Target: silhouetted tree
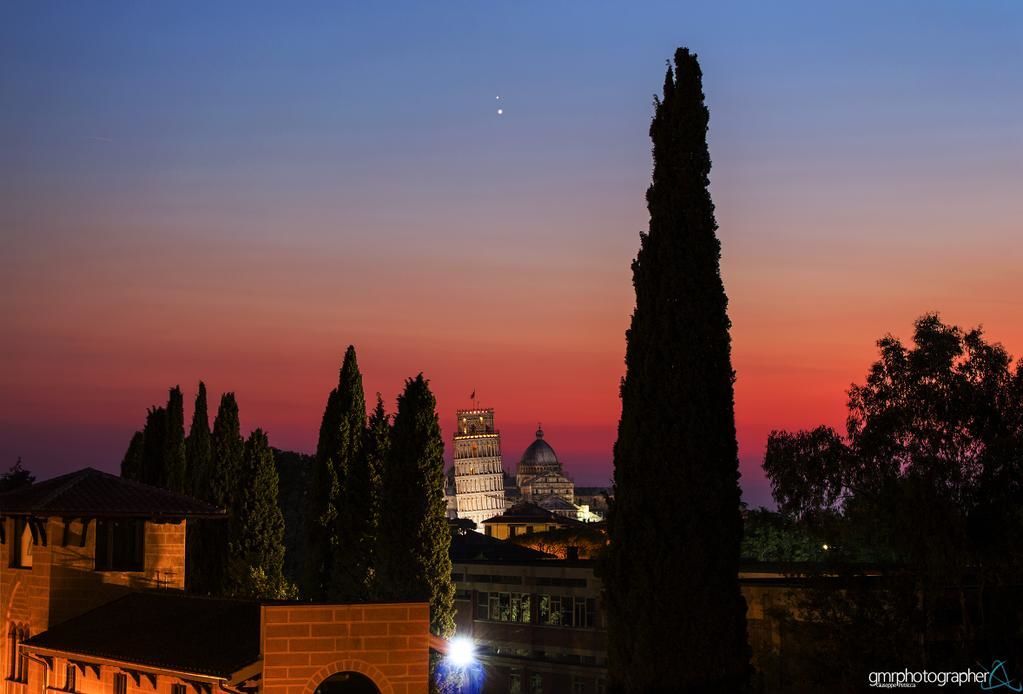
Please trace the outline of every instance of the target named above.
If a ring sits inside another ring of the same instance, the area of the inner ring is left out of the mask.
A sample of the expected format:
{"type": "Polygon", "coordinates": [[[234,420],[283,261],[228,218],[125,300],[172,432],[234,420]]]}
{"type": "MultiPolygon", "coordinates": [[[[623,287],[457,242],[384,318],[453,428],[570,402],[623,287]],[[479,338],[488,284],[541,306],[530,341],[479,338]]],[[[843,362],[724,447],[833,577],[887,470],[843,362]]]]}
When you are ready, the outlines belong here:
{"type": "Polygon", "coordinates": [[[943,323],[937,315],[927,314],[916,321],[912,349],[889,334],[878,342],[880,357],[870,368],[864,384],[850,387],[845,441],[824,427],[810,432],[772,432],[764,463],[776,501],[784,509],[805,517],[840,509],[842,516],[840,548],[851,559],[896,561],[916,580],[918,640],[922,645],[919,666],[934,666],[927,645],[932,641],[938,612],[949,615],[948,605],[939,606],[949,591],[959,592],[959,637],[956,649],[942,648],[946,664],[969,664],[977,658],[1018,651],[1018,623],[1002,616],[1019,614],[1002,589],[1016,585],[1023,574],[1023,452],[1023,377],[1001,345],[986,342],[980,329],[967,331],[943,323]],[[969,592],[979,584],[980,612],[967,607],[969,592]],[[985,624],[975,623],[981,613],[985,624]]]}
{"type": "Polygon", "coordinates": [[[367,521],[362,545],[363,561],[370,571],[368,578],[369,598],[375,598],[378,592],[377,579],[377,545],[379,541],[379,529],[382,498],[382,475],[390,447],[391,425],[381,397],[377,392],[377,403],[369,418],[363,450],[366,474],[366,487],[369,491],[365,508],[367,521]]]}
{"type": "Polygon", "coordinates": [[[347,568],[346,564],[355,558],[355,538],[351,535],[352,517],[342,509],[350,496],[346,489],[349,473],[360,458],[365,426],[365,400],[354,347],[348,346],[339,375],[339,385],[329,393],[322,421],[308,500],[311,506],[308,518],[305,595],[313,599],[323,599],[329,596],[336,597],[356,592],[358,569],[347,568]],[[335,569],[346,575],[332,576],[335,569]]]}
{"type": "MultiPolygon", "coordinates": [[[[207,391],[204,383],[200,381],[194,407],[190,428],[185,444],[187,464],[187,490],[193,496],[202,500],[212,502],[210,486],[213,470],[212,445],[208,414],[207,391]]],[[[208,568],[203,560],[204,552],[204,541],[211,532],[217,533],[220,528],[211,528],[212,524],[224,524],[223,520],[197,520],[188,522],[186,532],[186,580],[188,589],[193,592],[202,592],[206,583],[203,573],[208,568]]]]}
{"type": "Polygon", "coordinates": [[[382,497],[386,502],[381,507],[377,563],[381,598],[392,600],[429,600],[431,607],[431,632],[448,637],[454,632],[454,586],[451,580],[450,541],[451,532],[446,519],[443,447],[434,396],[420,373],[415,379],[408,379],[399,398],[393,425],[390,449],[382,475],[382,497]]]}
{"type": "Polygon", "coordinates": [[[35,479],[31,472],[23,467],[21,458],[19,456],[14,465],[6,472],[0,475],[0,493],[10,492],[30,485],[34,483],[35,479]]]}
{"type": "Polygon", "coordinates": [[[194,496],[205,499],[209,493],[208,488],[212,472],[212,447],[208,413],[207,393],[205,383],[200,380],[194,407],[189,433],[185,443],[188,475],[187,476],[187,491],[194,496]]]}
{"type": "Polygon", "coordinates": [[[340,449],[341,412],[339,391],[335,388],[329,393],[321,423],[316,452],[306,497],[308,508],[306,517],[307,527],[305,535],[306,544],[303,595],[309,599],[320,600],[325,598],[329,582],[332,532],[336,524],[339,489],[339,482],[332,452],[340,449]]]}
{"type": "Polygon", "coordinates": [[[184,424],[183,397],[179,385],[170,389],[166,410],[167,426],[163,465],[167,488],[175,492],[184,493],[187,487],[187,468],[184,424]]]}
{"type": "Polygon", "coordinates": [[[229,594],[257,598],[283,598],[295,594],[283,577],[284,550],[284,519],[278,504],[278,476],[267,437],[261,429],[255,429],[245,443],[243,461],[235,479],[231,510],[231,535],[228,546],[229,559],[227,585],[229,594]]]}
{"type": "Polygon", "coordinates": [[[123,458],[121,465],[121,476],[127,479],[140,480],[144,463],[145,446],[144,439],[144,433],[141,431],[136,431],[130,440],[128,448],[123,458]]]}
{"type": "Polygon", "coordinates": [[[727,301],[719,271],[720,243],[707,183],[711,164],[706,139],[708,120],[697,57],[681,47],[667,71],[662,98],[656,100],[650,133],[653,144],[653,180],[646,196],[651,219],[632,269],[637,302],[627,334],[626,373],[621,385],[622,411],[614,453],[614,499],[609,518],[610,544],[603,570],[608,621],[609,675],[613,687],[622,691],[738,692],[746,685],[750,671],[744,603],[737,580],[742,528],[727,301]]]}
{"type": "Polygon", "coordinates": [[[155,486],[166,488],[168,480],[165,467],[166,459],[168,421],[166,408],[153,406],[147,412],[146,422],[143,431],[143,453],[139,481],[155,486]]]}
{"type": "MultiPolygon", "coordinates": [[[[240,477],[244,459],[245,443],[241,435],[238,405],[233,393],[223,393],[211,435],[212,464],[207,501],[220,508],[235,509],[240,477]]],[[[229,589],[226,563],[229,549],[229,540],[234,534],[234,526],[240,521],[232,517],[225,522],[203,524],[203,537],[200,552],[198,573],[201,581],[196,587],[197,592],[216,595],[225,594],[229,589]]]]}
{"type": "Polygon", "coordinates": [[[377,492],[363,453],[363,446],[366,435],[366,407],[361,375],[353,346],[348,346],[340,373],[338,390],[341,416],[339,438],[340,448],[332,454],[338,476],[339,499],[333,537],[334,543],[330,558],[327,596],[331,601],[352,602],[368,599],[372,572],[370,547],[375,541],[375,529],[371,515],[372,496],[377,492]]]}

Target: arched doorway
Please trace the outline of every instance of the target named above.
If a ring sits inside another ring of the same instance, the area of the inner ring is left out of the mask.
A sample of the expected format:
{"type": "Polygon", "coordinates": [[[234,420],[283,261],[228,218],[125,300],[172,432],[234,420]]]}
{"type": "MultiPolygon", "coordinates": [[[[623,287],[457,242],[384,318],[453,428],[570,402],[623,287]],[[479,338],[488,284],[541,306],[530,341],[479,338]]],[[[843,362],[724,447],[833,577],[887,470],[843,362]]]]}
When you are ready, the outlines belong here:
{"type": "Polygon", "coordinates": [[[368,676],[357,672],[346,671],[336,673],[325,679],[316,688],[313,694],[380,694],[380,690],[368,676]]]}

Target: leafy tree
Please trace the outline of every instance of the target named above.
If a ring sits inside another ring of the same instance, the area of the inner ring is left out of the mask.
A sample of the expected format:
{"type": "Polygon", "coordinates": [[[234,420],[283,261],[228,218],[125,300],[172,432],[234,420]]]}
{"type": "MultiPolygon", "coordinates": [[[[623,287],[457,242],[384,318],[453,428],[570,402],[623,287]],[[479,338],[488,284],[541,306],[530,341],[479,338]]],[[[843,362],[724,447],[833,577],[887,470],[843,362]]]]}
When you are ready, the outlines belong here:
{"type": "Polygon", "coordinates": [[[174,492],[185,493],[187,485],[187,468],[184,423],[183,396],[179,386],[170,389],[166,411],[167,425],[163,464],[166,487],[174,492]]]}
{"type": "Polygon", "coordinates": [[[143,431],[136,431],[130,440],[129,445],[121,464],[121,476],[127,479],[140,480],[144,463],[144,453],[145,447],[143,431]]]}
{"type": "MultiPolygon", "coordinates": [[[[764,465],[780,507],[812,515],[835,507],[841,510],[847,545],[862,548],[862,553],[895,559],[916,579],[921,644],[932,642],[938,611],[945,592],[958,589],[960,606],[965,607],[970,587],[979,583],[986,615],[1017,614],[1015,607],[989,604],[1000,588],[1020,580],[1023,566],[1019,540],[1023,538],[1023,404],[1020,367],[1013,374],[1010,357],[1001,345],[987,343],[980,328],[968,331],[943,323],[935,313],[916,320],[912,348],[889,334],[878,342],[880,357],[871,367],[863,384],[850,387],[845,441],[829,432],[826,446],[792,446],[788,442],[810,440],[812,433],[772,433],[764,465]]],[[[1019,627],[996,619],[978,625],[971,609],[960,609],[958,646],[949,658],[960,664],[991,655],[977,650],[979,644],[1008,644],[1006,635],[1019,627]]],[[[921,664],[933,655],[925,652],[921,664]]]]}
{"type": "Polygon", "coordinates": [[[277,598],[283,593],[290,593],[283,576],[284,550],[284,519],[278,503],[278,476],[267,437],[261,429],[255,429],[244,444],[244,459],[235,478],[231,510],[228,575],[227,579],[228,593],[235,595],[260,598],[277,598]]]}
{"type": "Polygon", "coordinates": [[[381,507],[377,565],[379,576],[380,598],[388,600],[422,600],[431,602],[431,632],[445,638],[454,632],[454,586],[451,581],[450,530],[445,516],[443,447],[435,400],[426,381],[420,373],[415,379],[408,379],[399,398],[393,425],[390,448],[382,476],[382,498],[388,502],[381,507]]]}
{"type": "Polygon", "coordinates": [[[793,433],[782,431],[772,431],[769,435],[764,463],[764,469],[769,478],[775,481],[774,491],[775,499],[781,512],[801,519],[835,509],[846,491],[840,479],[849,462],[848,450],[841,436],[829,427],[821,426],[812,430],[793,433]]]}
{"type": "Polygon", "coordinates": [[[19,456],[14,465],[6,472],[0,475],[0,493],[10,492],[30,485],[34,483],[35,479],[31,472],[23,467],[21,458],[19,456]]]}
{"type": "Polygon", "coordinates": [[[766,562],[801,562],[820,561],[826,557],[825,545],[831,546],[826,538],[815,536],[804,526],[795,522],[790,516],[762,508],[748,512],[744,522],[744,535],[741,547],[741,556],[745,559],[766,562]]]}
{"type": "Polygon", "coordinates": [[[706,139],[708,112],[704,102],[701,70],[695,55],[681,47],[666,75],[662,99],[656,99],[650,133],[653,144],[653,181],[646,195],[651,220],[632,268],[637,303],[627,335],[626,374],[621,384],[622,412],[614,454],[614,501],[609,514],[610,543],[603,568],[608,622],[609,672],[613,687],[622,691],[737,692],[749,678],[750,650],[746,639],[745,605],[737,580],[742,527],[727,302],[719,270],[720,245],[708,185],[710,161],[706,139]]]}

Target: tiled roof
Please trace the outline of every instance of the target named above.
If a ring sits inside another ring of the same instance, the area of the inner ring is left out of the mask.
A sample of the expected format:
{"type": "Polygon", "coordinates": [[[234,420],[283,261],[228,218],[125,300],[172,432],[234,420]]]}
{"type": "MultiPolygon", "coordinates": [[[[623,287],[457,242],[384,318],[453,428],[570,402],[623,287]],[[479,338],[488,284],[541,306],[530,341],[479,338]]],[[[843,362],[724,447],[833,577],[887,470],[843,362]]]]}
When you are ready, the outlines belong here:
{"type": "Polygon", "coordinates": [[[578,507],[557,494],[551,494],[537,502],[540,507],[552,512],[557,510],[574,511],[579,511],[578,507]]]}
{"type": "Polygon", "coordinates": [[[452,537],[449,552],[451,560],[456,563],[461,562],[479,560],[512,561],[543,559],[555,559],[553,555],[481,534],[473,531],[468,531],[463,534],[455,533],[452,537]]]}
{"type": "Polygon", "coordinates": [[[563,525],[573,525],[582,523],[554,513],[532,502],[520,502],[507,509],[503,514],[482,521],[483,525],[494,523],[522,523],[526,522],[549,523],[555,523],[563,525]]]}
{"type": "Polygon", "coordinates": [[[209,504],[187,496],[89,468],[75,472],[60,476],[0,495],[0,514],[79,517],[141,517],[145,518],[174,517],[221,517],[226,513],[209,504]]]}
{"type": "Polygon", "coordinates": [[[227,678],[233,673],[259,659],[260,643],[260,603],[256,601],[208,598],[188,595],[175,591],[147,591],[132,593],[57,625],[29,639],[26,643],[27,647],[87,657],[96,657],[179,672],[227,678]]]}

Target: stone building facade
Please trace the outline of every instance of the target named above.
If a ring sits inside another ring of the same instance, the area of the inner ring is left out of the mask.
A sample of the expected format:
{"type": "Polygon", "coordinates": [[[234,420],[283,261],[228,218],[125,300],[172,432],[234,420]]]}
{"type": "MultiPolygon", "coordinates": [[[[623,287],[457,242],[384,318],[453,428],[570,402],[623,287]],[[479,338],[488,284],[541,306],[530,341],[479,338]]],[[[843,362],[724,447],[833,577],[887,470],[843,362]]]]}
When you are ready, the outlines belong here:
{"type": "Polygon", "coordinates": [[[56,690],[77,694],[265,694],[427,693],[430,643],[428,603],[344,605],[254,601],[200,597],[184,593],[186,523],[193,518],[224,518],[224,512],[193,499],[88,468],[0,496],[0,677],[0,694],[43,694],[56,690]]]}
{"type": "Polygon", "coordinates": [[[499,514],[505,510],[505,499],[500,434],[494,425],[494,409],[464,409],[456,412],[457,426],[453,444],[454,495],[456,516],[479,524],[486,519],[499,514]]]}

